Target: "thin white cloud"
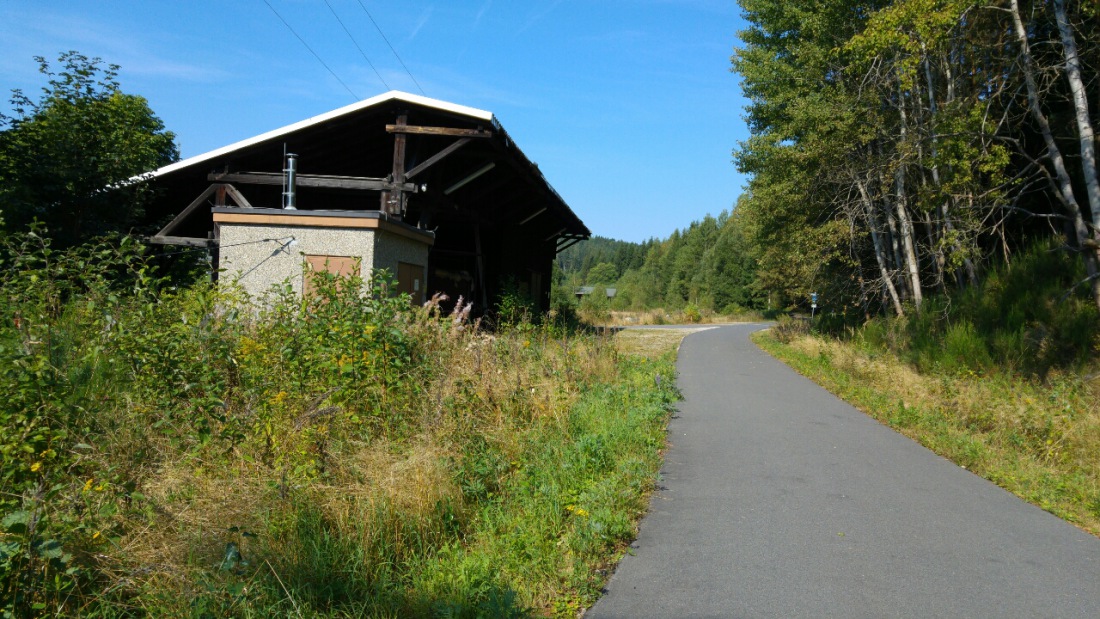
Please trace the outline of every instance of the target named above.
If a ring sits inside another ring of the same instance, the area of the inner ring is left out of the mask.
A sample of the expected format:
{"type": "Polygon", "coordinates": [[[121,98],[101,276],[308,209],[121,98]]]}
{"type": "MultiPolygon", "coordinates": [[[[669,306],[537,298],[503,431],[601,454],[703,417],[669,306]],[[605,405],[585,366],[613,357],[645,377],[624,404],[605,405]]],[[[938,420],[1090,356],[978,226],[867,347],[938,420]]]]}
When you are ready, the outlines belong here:
{"type": "Polygon", "coordinates": [[[122,72],[145,77],[157,77],[196,82],[215,82],[230,76],[224,69],[168,59],[157,54],[149,43],[141,40],[131,32],[122,33],[106,23],[95,20],[60,14],[54,14],[28,22],[20,29],[8,31],[3,49],[5,58],[32,66],[31,56],[42,55],[48,60],[55,60],[59,51],[75,49],[91,57],[101,57],[107,63],[120,65],[122,72]]]}
{"type": "Polygon", "coordinates": [[[561,4],[562,0],[555,0],[555,1],[546,6],[541,10],[537,11],[533,14],[528,19],[515,33],[517,35],[521,34],[540,21],[556,9],[561,4]]]}
{"type": "Polygon", "coordinates": [[[483,17],[488,11],[492,4],[492,0],[486,0],[477,13],[473,22],[472,29],[476,29],[480,23],[483,17]]]}
{"type": "Polygon", "coordinates": [[[411,33],[408,35],[407,40],[411,42],[430,19],[434,11],[434,5],[429,5],[421,14],[411,33]]]}

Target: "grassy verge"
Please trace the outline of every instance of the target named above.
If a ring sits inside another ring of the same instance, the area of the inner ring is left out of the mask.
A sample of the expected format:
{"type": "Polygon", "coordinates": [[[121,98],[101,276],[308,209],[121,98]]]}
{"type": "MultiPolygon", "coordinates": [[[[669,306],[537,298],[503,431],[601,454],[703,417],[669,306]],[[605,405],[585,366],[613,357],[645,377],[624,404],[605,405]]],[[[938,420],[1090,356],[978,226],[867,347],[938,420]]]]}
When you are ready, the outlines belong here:
{"type": "Polygon", "coordinates": [[[657,359],[668,353],[677,351],[680,343],[684,337],[698,330],[698,328],[673,329],[633,329],[620,331],[615,337],[616,345],[623,354],[638,355],[651,359],[657,359]]]}
{"type": "Polygon", "coordinates": [[[739,322],[757,322],[763,320],[762,314],[751,310],[747,310],[738,314],[724,314],[706,310],[701,310],[692,306],[681,310],[665,310],[660,308],[643,311],[610,311],[605,316],[589,318],[600,324],[612,326],[670,325],[701,324],[721,324],[739,322]]]}
{"type": "Polygon", "coordinates": [[[1028,501],[1096,535],[1100,535],[1100,448],[1100,411],[1096,387],[1069,376],[1049,376],[1045,383],[1014,376],[966,370],[954,373],[921,373],[889,353],[864,350],[852,343],[798,334],[785,343],[776,339],[774,330],[753,334],[757,344],[784,362],[866,413],[973,472],[988,479],[1028,501]]]}
{"type": "Polygon", "coordinates": [[[8,240],[0,264],[0,417],[4,430],[0,437],[0,616],[171,617],[447,617],[570,616],[591,604],[634,531],[657,473],[668,415],[675,399],[673,354],[651,346],[649,356],[622,352],[611,337],[575,334],[553,325],[514,324],[489,335],[472,327],[461,310],[442,316],[438,307],[413,308],[378,285],[321,278],[309,299],[275,290],[260,311],[228,286],[172,289],[147,278],[149,264],[139,247],[109,244],[58,255],[36,238],[8,240]]]}

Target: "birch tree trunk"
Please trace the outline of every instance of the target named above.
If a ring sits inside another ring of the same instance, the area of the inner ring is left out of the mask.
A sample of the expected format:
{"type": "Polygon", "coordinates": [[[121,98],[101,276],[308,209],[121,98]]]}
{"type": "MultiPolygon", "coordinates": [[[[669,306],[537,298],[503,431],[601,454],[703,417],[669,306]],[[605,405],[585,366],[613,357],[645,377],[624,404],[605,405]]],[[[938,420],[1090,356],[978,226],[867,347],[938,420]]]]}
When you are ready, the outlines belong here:
{"type": "Polygon", "coordinates": [[[897,290],[893,282],[887,267],[882,239],[878,232],[877,218],[874,213],[874,207],[864,183],[857,178],[856,182],[870,230],[876,258],[880,271],[881,276],[897,315],[903,317],[904,311],[897,290]]]}
{"type": "Polygon", "coordinates": [[[896,184],[897,188],[896,209],[902,243],[903,254],[913,301],[917,310],[919,311],[923,300],[919,267],[913,236],[913,226],[908,211],[907,201],[904,187],[905,181],[905,171],[903,166],[896,172],[896,184]]]}
{"type": "Polygon", "coordinates": [[[1061,152],[1054,139],[1050,124],[1040,105],[1038,87],[1035,76],[1035,63],[1027,37],[1027,33],[1020,14],[1018,0],[1010,0],[1010,9],[1017,38],[1020,45],[1029,108],[1033,117],[1039,126],[1050,158],[1055,171],[1059,198],[1072,217],[1078,244],[1082,250],[1088,275],[1092,283],[1092,290],[1095,303],[1100,309],[1100,272],[1097,251],[1091,248],[1096,243],[1090,237],[1087,225],[1084,220],[1081,206],[1074,194],[1071,181],[1061,152]]]}
{"type": "MultiPolygon", "coordinates": [[[[908,213],[905,184],[905,161],[901,160],[895,173],[896,200],[895,204],[900,230],[905,268],[907,273],[911,297],[919,313],[923,298],[922,293],[918,259],[916,254],[912,223],[908,213]]],[[[899,94],[900,129],[901,143],[905,144],[908,140],[907,123],[907,117],[904,100],[899,94]]]]}
{"type": "MultiPolygon", "coordinates": [[[[1093,228],[1092,243],[1083,243],[1082,250],[1093,255],[1093,261],[1100,260],[1100,182],[1097,175],[1097,165],[1094,132],[1089,115],[1087,96],[1081,74],[1080,60],[1078,55],[1076,41],[1068,19],[1064,0],[1054,0],[1055,17],[1062,40],[1064,53],[1066,60],[1066,74],[1072,94],[1079,139],[1082,171],[1089,203],[1093,228]]],[[[1092,284],[1095,300],[1100,308],[1100,278],[1093,277],[1092,284]]]]}

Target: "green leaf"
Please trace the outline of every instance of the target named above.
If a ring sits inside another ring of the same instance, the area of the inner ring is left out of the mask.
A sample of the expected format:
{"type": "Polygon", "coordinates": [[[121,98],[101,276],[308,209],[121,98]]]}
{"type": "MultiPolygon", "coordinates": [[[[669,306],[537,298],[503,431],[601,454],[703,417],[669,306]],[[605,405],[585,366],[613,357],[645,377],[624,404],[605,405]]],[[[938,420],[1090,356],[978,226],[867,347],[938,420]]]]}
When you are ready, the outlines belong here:
{"type": "Polygon", "coordinates": [[[46,559],[62,559],[65,553],[60,542],[56,540],[47,540],[40,545],[37,549],[39,555],[46,559]]]}
{"type": "Polygon", "coordinates": [[[30,511],[20,510],[6,515],[0,524],[5,532],[16,534],[26,533],[32,516],[30,511]]]}

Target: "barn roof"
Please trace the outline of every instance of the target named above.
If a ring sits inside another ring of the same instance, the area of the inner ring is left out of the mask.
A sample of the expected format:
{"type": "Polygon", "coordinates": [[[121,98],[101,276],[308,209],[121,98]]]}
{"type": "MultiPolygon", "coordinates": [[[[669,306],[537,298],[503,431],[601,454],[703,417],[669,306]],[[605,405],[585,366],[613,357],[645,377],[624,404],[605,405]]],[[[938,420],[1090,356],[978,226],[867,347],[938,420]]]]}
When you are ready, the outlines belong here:
{"type": "MultiPolygon", "coordinates": [[[[369,178],[394,180],[396,154],[394,123],[400,118],[422,132],[405,135],[402,171],[411,172],[404,222],[427,228],[458,219],[505,231],[523,225],[525,233],[554,244],[559,249],[591,232],[514,142],[491,112],[398,91],[392,91],[159,168],[148,176],[159,190],[150,214],[165,219],[178,215],[185,205],[222,176],[242,173],[281,174],[285,152],[298,154],[300,174],[335,179],[369,178]],[[483,139],[461,139],[461,134],[483,139]],[[442,128],[450,133],[431,132],[442,128]]],[[[329,184],[322,188],[300,187],[299,209],[311,210],[378,210],[380,193],[329,184]]],[[[211,221],[208,209],[198,209],[185,221],[174,222],[173,236],[205,238],[211,221]]],[[[282,188],[276,185],[239,187],[253,207],[280,207],[282,188]]]]}
{"type": "Polygon", "coordinates": [[[491,112],[416,95],[399,91],[390,91],[385,93],[344,106],[335,110],[275,129],[253,137],[167,165],[153,172],[153,177],[169,174],[177,170],[217,159],[243,149],[288,136],[292,134],[378,105],[385,102],[401,101],[477,119],[499,125],[491,112]]]}

